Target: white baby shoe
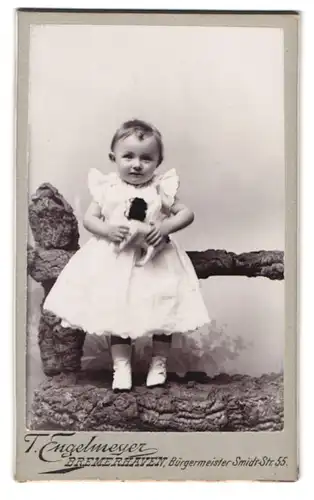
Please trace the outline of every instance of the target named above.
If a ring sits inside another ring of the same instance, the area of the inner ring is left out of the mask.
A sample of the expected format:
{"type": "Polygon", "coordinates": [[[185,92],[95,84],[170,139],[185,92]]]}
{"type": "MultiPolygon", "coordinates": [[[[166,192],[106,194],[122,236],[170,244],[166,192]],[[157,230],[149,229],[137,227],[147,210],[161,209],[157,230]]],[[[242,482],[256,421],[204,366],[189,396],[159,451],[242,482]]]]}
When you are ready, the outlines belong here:
{"type": "Polygon", "coordinates": [[[113,363],[113,376],[112,389],[117,391],[130,390],[132,387],[132,379],[131,356],[132,348],[130,344],[115,344],[111,346],[111,351],[113,363]]]}
{"type": "Polygon", "coordinates": [[[167,376],[167,372],[166,368],[167,358],[163,356],[157,356],[153,356],[150,365],[147,377],[146,384],[149,388],[150,387],[161,385],[165,383],[167,376]]]}

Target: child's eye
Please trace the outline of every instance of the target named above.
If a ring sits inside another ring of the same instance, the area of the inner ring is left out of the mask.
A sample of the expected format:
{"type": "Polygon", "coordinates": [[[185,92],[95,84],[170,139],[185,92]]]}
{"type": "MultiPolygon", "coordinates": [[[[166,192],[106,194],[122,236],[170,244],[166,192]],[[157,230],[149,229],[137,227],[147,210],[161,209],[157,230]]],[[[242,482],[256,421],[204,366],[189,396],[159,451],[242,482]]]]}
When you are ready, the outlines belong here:
{"type": "Polygon", "coordinates": [[[142,157],[142,161],[145,162],[149,162],[153,160],[149,157],[142,157]]]}
{"type": "Polygon", "coordinates": [[[128,154],[123,155],[123,158],[128,159],[132,159],[133,157],[134,156],[130,153],[126,153],[128,154]]]}

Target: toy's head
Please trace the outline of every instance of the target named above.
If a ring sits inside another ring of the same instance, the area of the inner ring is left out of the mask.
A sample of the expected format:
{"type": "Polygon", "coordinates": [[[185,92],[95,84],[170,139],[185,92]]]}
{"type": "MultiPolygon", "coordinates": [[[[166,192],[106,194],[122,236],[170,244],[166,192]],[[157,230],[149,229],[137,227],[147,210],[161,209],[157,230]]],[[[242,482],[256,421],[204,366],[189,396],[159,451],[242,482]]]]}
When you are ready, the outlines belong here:
{"type": "Polygon", "coordinates": [[[130,206],[128,211],[126,214],[127,218],[133,220],[144,222],[146,217],[147,208],[147,204],[145,200],[141,198],[136,197],[131,200],[130,201],[130,206]]]}

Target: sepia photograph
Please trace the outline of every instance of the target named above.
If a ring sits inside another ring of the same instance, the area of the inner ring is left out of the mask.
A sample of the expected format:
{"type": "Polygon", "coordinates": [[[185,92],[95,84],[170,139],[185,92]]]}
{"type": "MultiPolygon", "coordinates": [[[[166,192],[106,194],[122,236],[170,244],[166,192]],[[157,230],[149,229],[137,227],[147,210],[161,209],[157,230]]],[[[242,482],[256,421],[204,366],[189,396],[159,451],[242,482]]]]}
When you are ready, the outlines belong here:
{"type": "Polygon", "coordinates": [[[29,218],[31,231],[29,256],[28,393],[31,426],[84,430],[201,430],[281,430],[283,425],[282,389],[284,333],[284,142],[283,31],[271,29],[146,26],[46,26],[32,26],[30,38],[29,167],[29,218]],[[73,391],[73,404],[67,402],[51,378],[56,378],[73,391]],[[125,400],[120,419],[116,420],[115,398],[125,400]],[[34,401],[34,388],[49,377],[34,401]],[[108,390],[132,391],[118,397],[108,390]],[[127,425],[124,413],[135,413],[127,425]],[[242,397],[246,403],[245,413],[239,408],[242,397]],[[43,412],[41,407],[53,404],[49,413],[43,412]],[[222,407],[218,414],[210,411],[217,405],[222,407]],[[229,401],[224,409],[221,397],[229,401]],[[103,411],[97,406],[103,399],[103,411]]]}
{"type": "MultiPolygon", "coordinates": [[[[285,397],[286,293],[285,269],[286,227],[285,60],[284,29],[273,26],[228,25],[224,22],[205,25],[163,22],[118,22],[114,22],[44,22],[29,23],[26,150],[27,182],[27,308],[25,362],[25,425],[29,432],[26,454],[40,441],[40,433],[84,432],[84,446],[95,451],[97,433],[140,433],[214,434],[284,433],[286,422],[285,397]]],[[[183,471],[179,453],[169,463],[183,471]]],[[[70,458],[66,467],[89,467],[70,458]]],[[[286,466],[287,457],[279,457],[279,468],[286,466]]]]}

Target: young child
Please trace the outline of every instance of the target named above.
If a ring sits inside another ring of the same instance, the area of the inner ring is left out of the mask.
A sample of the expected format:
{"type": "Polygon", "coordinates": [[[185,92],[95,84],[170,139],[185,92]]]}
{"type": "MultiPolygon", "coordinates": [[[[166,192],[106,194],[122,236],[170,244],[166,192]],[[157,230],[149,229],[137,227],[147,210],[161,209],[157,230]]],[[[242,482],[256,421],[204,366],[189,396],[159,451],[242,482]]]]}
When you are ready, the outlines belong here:
{"type": "Polygon", "coordinates": [[[189,258],[170,235],[190,225],[194,218],[192,211],[181,202],[177,196],[179,181],[176,171],[172,169],[163,175],[158,175],[158,168],[163,160],[163,144],[160,132],[154,127],[140,120],[131,120],[123,124],[116,132],[112,140],[109,156],[117,171],[106,175],[94,169],[89,171],[88,184],[92,199],[84,219],[84,226],[93,236],[72,258],[63,270],[45,300],[44,308],[62,318],[63,325],[81,329],[88,333],[111,336],[111,352],[113,363],[113,378],[112,389],[117,390],[130,390],[132,386],[131,351],[131,342],[139,337],[151,336],[153,340],[152,357],[146,381],[147,387],[165,384],[167,374],[166,365],[173,333],[187,334],[208,323],[209,317],[200,292],[198,279],[189,258]],[[130,237],[130,227],[128,223],[130,205],[135,198],[145,200],[145,218],[136,228],[137,233],[148,247],[159,249],[149,257],[143,265],[136,265],[141,256],[138,245],[131,242],[123,247],[124,242],[130,237]]]}

